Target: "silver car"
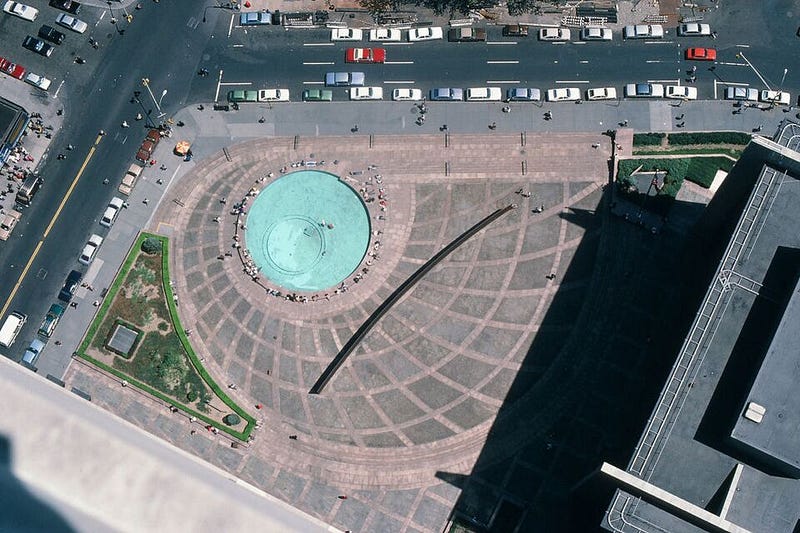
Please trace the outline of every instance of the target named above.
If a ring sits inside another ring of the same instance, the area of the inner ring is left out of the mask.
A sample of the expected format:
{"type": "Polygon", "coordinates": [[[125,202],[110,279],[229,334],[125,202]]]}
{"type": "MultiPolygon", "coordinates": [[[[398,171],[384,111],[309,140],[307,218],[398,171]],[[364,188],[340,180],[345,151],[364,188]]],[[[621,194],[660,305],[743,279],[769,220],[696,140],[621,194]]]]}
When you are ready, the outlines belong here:
{"type": "Polygon", "coordinates": [[[363,86],[365,82],[365,74],[362,72],[354,72],[350,73],[346,72],[327,72],[325,78],[325,86],[363,86]]]}
{"type": "Polygon", "coordinates": [[[463,89],[459,88],[439,88],[430,90],[430,100],[435,101],[462,101],[464,97],[463,94],[463,89]]]}
{"type": "Polygon", "coordinates": [[[725,99],[730,100],[758,101],[759,93],[757,89],[744,87],[728,87],[725,91],[725,99]]]}
{"type": "Polygon", "coordinates": [[[517,87],[519,88],[508,88],[506,95],[508,101],[534,101],[536,102],[541,101],[541,90],[536,88],[517,87]]]}

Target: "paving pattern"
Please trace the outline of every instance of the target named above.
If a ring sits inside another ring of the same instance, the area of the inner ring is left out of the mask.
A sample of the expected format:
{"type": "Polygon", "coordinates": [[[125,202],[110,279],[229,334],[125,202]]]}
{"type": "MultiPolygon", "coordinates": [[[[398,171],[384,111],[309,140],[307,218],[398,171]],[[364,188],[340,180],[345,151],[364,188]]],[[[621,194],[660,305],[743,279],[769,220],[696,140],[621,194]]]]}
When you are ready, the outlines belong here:
{"type": "MultiPolygon", "coordinates": [[[[370,531],[441,531],[458,496],[458,490],[436,478],[436,472],[469,474],[500,411],[513,418],[515,402],[534,393],[538,382],[549,390],[558,385],[554,362],[571,335],[592,275],[591,262],[578,269],[572,262],[579,244],[596,243],[603,227],[594,213],[607,180],[610,139],[597,135],[494,135],[264,139],[235,145],[211,157],[170,189],[148,228],[171,237],[171,273],[180,299],[179,314],[195,348],[219,384],[235,383],[234,397],[264,421],[255,441],[243,451],[209,445],[205,437],[187,439],[184,423],[139,397],[127,401],[105,398],[108,407],[233,472],[244,479],[343,529],[370,531]],[[254,187],[261,188],[293,163],[325,160],[325,167],[358,190],[383,188],[389,204],[384,212],[370,202],[373,230],[368,269],[357,283],[350,279],[344,292],[331,288],[300,303],[274,294],[268,280],[252,281],[232,247],[237,219],[231,208],[254,187]],[[492,211],[511,202],[518,207],[467,242],[432,271],[381,320],[319,396],[308,394],[309,388],[351,335],[395,288],[441,248],[492,211]],[[509,387],[523,376],[530,387],[522,396],[508,398],[509,387]],[[550,305],[558,290],[557,317],[550,305]],[[536,354],[529,353],[536,337],[536,354]]],[[[77,384],[91,379],[75,364],[71,377],[77,384]]],[[[509,438],[509,451],[524,443],[524,431],[509,438]]]]}

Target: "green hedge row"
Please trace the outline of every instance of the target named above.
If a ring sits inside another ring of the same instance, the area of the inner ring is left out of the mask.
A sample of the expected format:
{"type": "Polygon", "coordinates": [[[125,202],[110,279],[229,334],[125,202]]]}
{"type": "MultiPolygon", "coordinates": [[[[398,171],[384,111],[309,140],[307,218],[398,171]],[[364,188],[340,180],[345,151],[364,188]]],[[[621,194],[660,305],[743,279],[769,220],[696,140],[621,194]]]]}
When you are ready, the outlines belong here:
{"type": "Polygon", "coordinates": [[[661,145],[663,140],[666,136],[666,133],[639,133],[633,135],[633,146],[656,146],[661,145]]]}
{"type": "Polygon", "coordinates": [[[669,133],[667,142],[671,145],[687,145],[710,144],[724,144],[745,145],[750,142],[751,136],[750,134],[739,132],[710,132],[706,133],[700,132],[695,133],[669,133]]]}

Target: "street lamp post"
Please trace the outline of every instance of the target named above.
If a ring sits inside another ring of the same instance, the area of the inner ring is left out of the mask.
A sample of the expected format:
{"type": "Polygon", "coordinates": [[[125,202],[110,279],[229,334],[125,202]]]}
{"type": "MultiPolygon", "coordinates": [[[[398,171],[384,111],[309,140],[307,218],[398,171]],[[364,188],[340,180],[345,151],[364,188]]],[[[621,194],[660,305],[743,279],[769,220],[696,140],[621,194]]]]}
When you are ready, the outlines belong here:
{"type": "Polygon", "coordinates": [[[159,110],[159,114],[157,118],[161,118],[166,114],[161,110],[160,106],[162,101],[164,97],[167,93],[167,89],[164,89],[158,101],[157,107],[159,110]]]}
{"type": "Polygon", "coordinates": [[[162,117],[166,114],[161,111],[160,102],[163,98],[167,91],[166,88],[161,95],[161,99],[157,101],[152,91],[150,86],[150,82],[149,78],[142,78],[142,84],[147,90],[149,94],[159,113],[158,118],[162,117]]]}

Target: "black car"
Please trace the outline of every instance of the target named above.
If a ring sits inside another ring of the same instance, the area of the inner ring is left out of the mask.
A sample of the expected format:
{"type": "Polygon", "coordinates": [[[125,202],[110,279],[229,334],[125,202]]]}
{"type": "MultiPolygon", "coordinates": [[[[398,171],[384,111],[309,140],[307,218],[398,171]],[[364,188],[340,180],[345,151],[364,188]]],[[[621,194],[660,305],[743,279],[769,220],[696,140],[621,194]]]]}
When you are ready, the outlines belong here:
{"type": "Polygon", "coordinates": [[[82,273],[74,270],[72,270],[67,277],[63,286],[58,295],[58,299],[64,302],[70,302],[82,278],[82,273]]]}
{"type": "Polygon", "coordinates": [[[50,0],[49,5],[56,8],[71,14],[76,14],[79,12],[81,5],[80,3],[70,0],[50,0]]]}
{"type": "Polygon", "coordinates": [[[51,45],[46,43],[40,39],[30,36],[26,36],[25,40],[23,41],[22,46],[27,49],[37,53],[48,58],[52,53],[55,48],[51,45]]]}
{"type": "Polygon", "coordinates": [[[65,38],[65,34],[48,25],[42,25],[38,32],[38,36],[46,40],[58,45],[62,44],[65,38]]]}

